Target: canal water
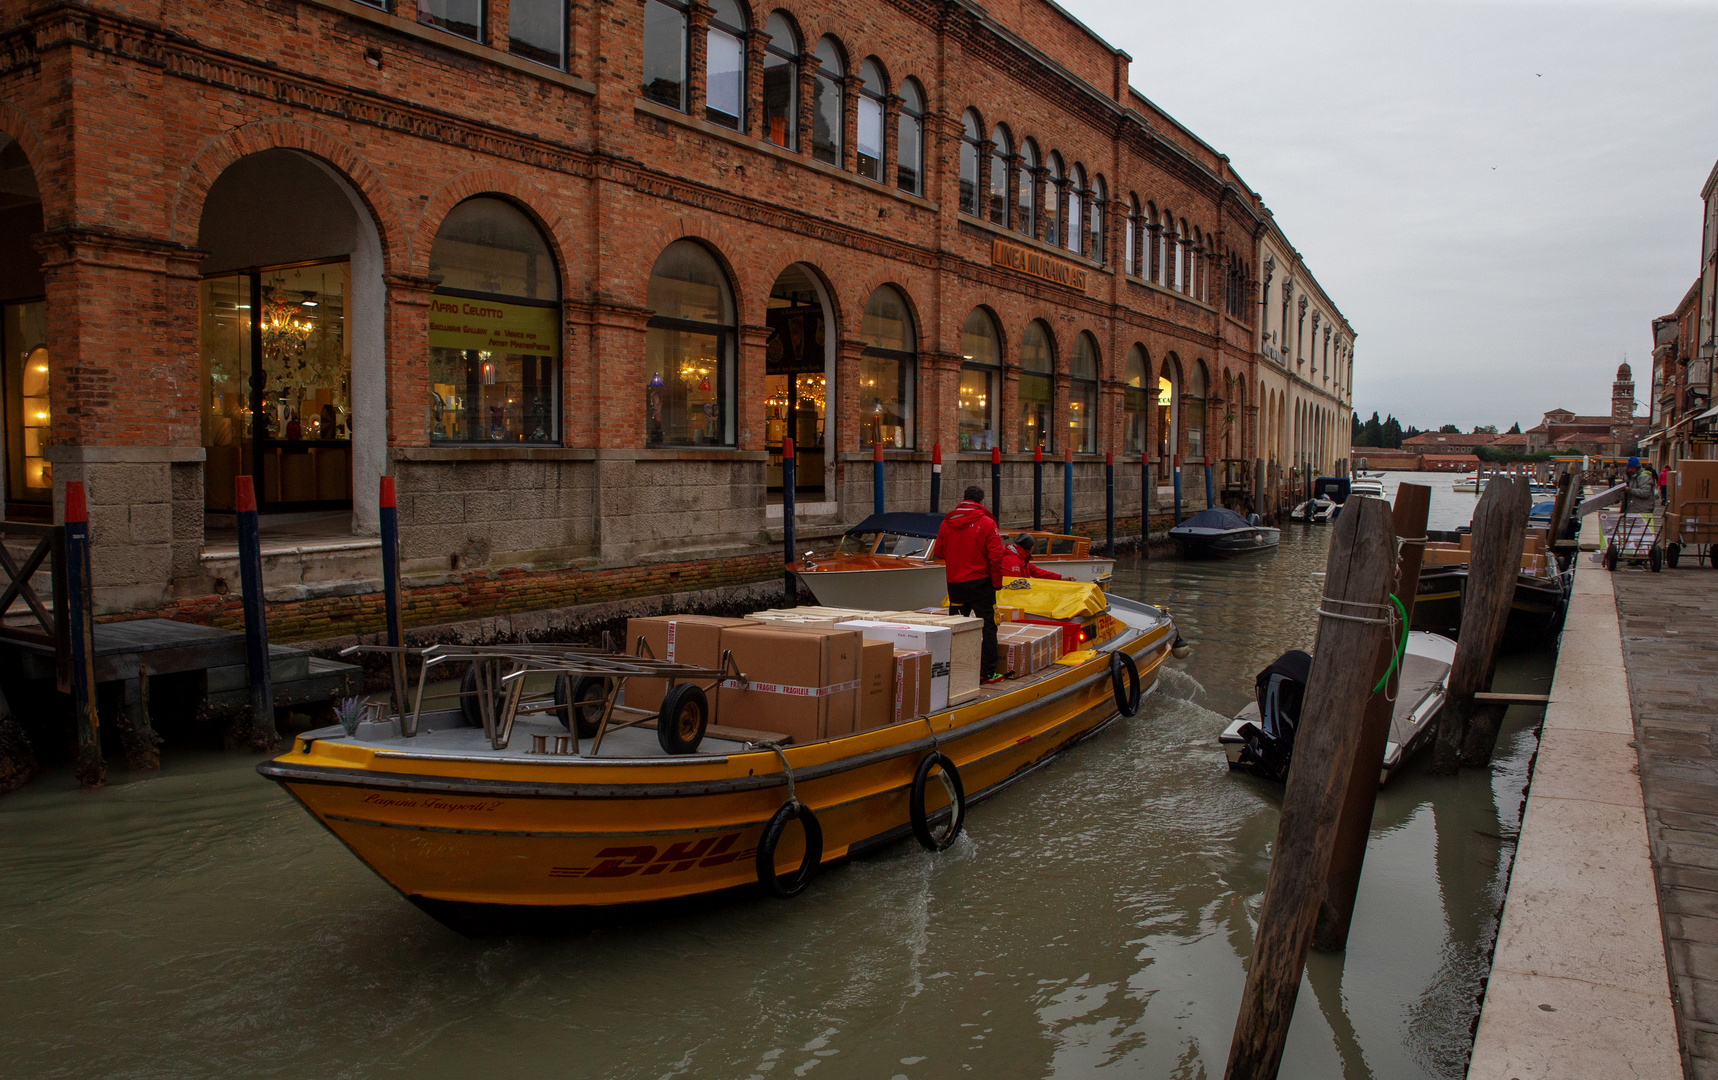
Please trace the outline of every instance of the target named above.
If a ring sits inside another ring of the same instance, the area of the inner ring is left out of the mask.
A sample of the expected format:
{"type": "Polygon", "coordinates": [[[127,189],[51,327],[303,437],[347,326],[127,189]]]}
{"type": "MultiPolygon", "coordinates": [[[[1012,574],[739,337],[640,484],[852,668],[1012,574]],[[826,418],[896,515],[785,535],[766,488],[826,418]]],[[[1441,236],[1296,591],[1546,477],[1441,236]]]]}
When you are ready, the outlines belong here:
{"type": "MultiPolygon", "coordinates": [[[[1116,590],[1169,606],[1195,651],[1166,671],[1144,710],[972,811],[964,838],[939,857],[908,842],[826,874],[796,901],[744,899],[662,922],[553,939],[466,940],[433,923],[366,870],[242,755],[174,753],[160,774],[86,795],[60,772],[0,801],[0,1037],[6,1077],[680,1077],[743,1078],[1216,1077],[1223,1071],[1274,836],[1281,789],[1228,773],[1215,736],[1250,695],[1253,675],[1285,648],[1311,645],[1329,528],[1289,525],[1277,554],[1223,564],[1131,559],[1118,566],[1116,590]]],[[[1535,738],[1535,713],[1513,709],[1493,767],[1442,780],[1413,764],[1380,794],[1348,953],[1311,958],[1288,1041],[1284,1077],[1462,1077],[1535,738]]],[[[1545,690],[1552,660],[1537,654],[1506,659],[1500,689],[1545,690]]],[[[1474,501],[1425,476],[1434,488],[1433,527],[1461,524],[1474,501]]]]}

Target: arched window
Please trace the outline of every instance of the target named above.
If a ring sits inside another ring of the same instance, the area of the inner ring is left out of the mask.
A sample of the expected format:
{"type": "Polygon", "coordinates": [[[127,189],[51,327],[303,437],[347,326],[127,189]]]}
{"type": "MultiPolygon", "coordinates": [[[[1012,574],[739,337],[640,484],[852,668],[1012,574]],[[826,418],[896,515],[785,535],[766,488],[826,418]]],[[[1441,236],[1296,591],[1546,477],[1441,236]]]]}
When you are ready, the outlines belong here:
{"type": "Polygon", "coordinates": [[[1145,215],[1140,238],[1142,249],[1142,270],[1141,275],[1146,281],[1157,282],[1161,262],[1159,244],[1158,216],[1156,206],[1148,201],[1145,207],[1145,215]]]}
{"type": "Polygon", "coordinates": [[[1009,160],[1012,154],[1012,145],[1006,125],[997,124],[992,136],[994,144],[990,165],[989,186],[990,191],[989,206],[989,218],[992,223],[1006,227],[1008,223],[1008,198],[1009,160]]]}
{"type": "Polygon", "coordinates": [[[509,51],[514,55],[558,69],[565,67],[567,4],[562,0],[514,0],[509,11],[509,51]]]}
{"type": "Polygon", "coordinates": [[[861,335],[865,345],[860,364],[860,444],[866,449],[880,442],[885,448],[910,449],[915,443],[916,356],[917,336],[911,311],[902,295],[892,287],[882,286],[873,292],[862,316],[861,335]]]}
{"type": "Polygon", "coordinates": [[[1065,246],[1067,250],[1077,253],[1083,252],[1085,230],[1082,196],[1086,182],[1083,166],[1077,163],[1070,169],[1067,199],[1067,215],[1065,233],[1065,246]]]}
{"type": "Polygon", "coordinates": [[[687,111],[686,97],[688,82],[689,54],[687,5],[676,0],[646,0],[644,7],[642,94],[646,99],[680,111],[687,111]]]}
{"type": "Polygon", "coordinates": [[[435,27],[450,33],[476,41],[483,41],[484,13],[482,5],[471,0],[420,0],[417,12],[417,21],[421,24],[435,27]]]}
{"type": "Polygon", "coordinates": [[[1124,258],[1123,273],[1138,276],[1137,260],[1140,251],[1139,232],[1141,226],[1139,204],[1136,196],[1130,194],[1127,211],[1124,241],[1124,258]]]}
{"type": "Polygon", "coordinates": [[[832,37],[826,36],[817,41],[816,56],[819,64],[813,84],[812,120],[813,158],[838,167],[842,167],[843,92],[845,71],[839,44],[832,37]]]}
{"type": "Polygon", "coordinates": [[[1203,361],[1195,360],[1189,374],[1186,398],[1186,445],[1189,458],[1198,461],[1206,455],[1205,435],[1208,388],[1206,368],[1203,361]]]}
{"type": "Polygon", "coordinates": [[[1055,448],[1051,420],[1053,401],[1053,348],[1048,328],[1041,320],[1035,320],[1028,325],[1021,339],[1019,366],[1020,370],[1018,391],[1020,452],[1028,452],[1039,446],[1051,452],[1055,448]]]}
{"type": "Polygon", "coordinates": [[[861,67],[861,84],[856,111],[856,156],[858,173],[877,182],[883,182],[884,130],[884,103],[888,92],[886,78],[874,57],[864,61],[861,67]]]}
{"type": "Polygon", "coordinates": [[[1052,151],[1048,157],[1044,204],[1045,224],[1044,241],[1053,246],[1059,245],[1062,237],[1061,226],[1063,219],[1063,202],[1061,184],[1063,179],[1062,162],[1058,153],[1052,151]]]}
{"type": "Polygon", "coordinates": [[[644,426],[647,445],[733,445],[732,383],[734,376],[735,309],[726,275],[708,249],[688,239],[668,244],[655,263],[649,280],[646,305],[652,312],[646,335],[644,426]]]}
{"type": "Polygon", "coordinates": [[[436,442],[554,442],[559,441],[561,318],[558,274],[547,244],[538,228],[516,206],[495,197],[476,197],[458,204],[445,218],[432,244],[429,273],[441,280],[431,300],[429,319],[429,434],[436,442]]]}
{"type": "Polygon", "coordinates": [[[765,136],[770,142],[790,150],[798,150],[799,40],[791,24],[782,12],[771,14],[766,23],[767,43],[765,49],[763,77],[763,104],[765,136]]]}
{"type": "Polygon", "coordinates": [[[1095,340],[1089,332],[1082,332],[1075,340],[1070,355],[1069,369],[1070,379],[1068,422],[1070,445],[1076,454],[1096,453],[1097,448],[1099,351],[1095,340]]]}
{"type": "Polygon", "coordinates": [[[1138,343],[1130,348],[1125,361],[1123,372],[1124,387],[1123,392],[1124,419],[1123,428],[1123,450],[1132,455],[1143,454],[1146,446],[1149,399],[1147,384],[1148,373],[1151,367],[1148,355],[1138,343]]]}
{"type": "Polygon", "coordinates": [[[1102,264],[1106,262],[1106,250],[1105,211],[1107,203],[1107,186],[1102,176],[1097,174],[1093,180],[1090,202],[1089,219],[1089,241],[1087,245],[1087,253],[1095,262],[1102,264]]]}
{"type": "Polygon", "coordinates": [[[961,212],[974,216],[979,215],[979,184],[980,144],[983,138],[982,126],[976,113],[969,108],[962,115],[963,128],[960,148],[959,207],[961,212]]]}
{"type": "Polygon", "coordinates": [[[1030,138],[1022,143],[1019,161],[1018,194],[1016,229],[1029,236],[1035,236],[1037,224],[1036,211],[1037,201],[1036,197],[1037,185],[1036,170],[1038,163],[1036,147],[1030,138]]]}
{"type": "Polygon", "coordinates": [[[902,103],[898,120],[896,157],[898,162],[896,184],[899,189],[915,195],[923,195],[923,95],[915,81],[907,78],[901,86],[902,103]]]}
{"type": "Polygon", "coordinates": [[[746,16],[735,0],[709,0],[714,12],[709,23],[706,42],[707,77],[705,119],[710,122],[735,130],[743,130],[746,89],[746,16]]]}
{"type": "Polygon", "coordinates": [[[988,450],[998,446],[995,421],[997,409],[1001,355],[1001,341],[994,320],[985,308],[975,308],[966,319],[961,332],[962,363],[958,397],[958,437],[960,450],[988,450]]]}
{"type": "Polygon", "coordinates": [[[1158,475],[1160,479],[1168,478],[1174,455],[1179,453],[1180,426],[1179,421],[1179,365],[1175,354],[1171,353],[1165,359],[1157,381],[1157,406],[1158,410],[1157,437],[1158,475]]]}

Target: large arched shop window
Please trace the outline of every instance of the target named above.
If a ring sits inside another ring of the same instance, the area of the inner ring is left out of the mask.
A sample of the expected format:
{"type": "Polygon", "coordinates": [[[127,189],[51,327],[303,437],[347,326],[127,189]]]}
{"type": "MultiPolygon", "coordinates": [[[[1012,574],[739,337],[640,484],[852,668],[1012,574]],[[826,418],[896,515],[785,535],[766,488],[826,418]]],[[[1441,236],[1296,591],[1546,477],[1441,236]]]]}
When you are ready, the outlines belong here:
{"type": "Polygon", "coordinates": [[[902,102],[898,121],[896,159],[897,163],[896,185],[899,189],[915,195],[923,195],[923,119],[924,101],[922,92],[913,78],[902,82],[901,91],[902,102]]]}
{"type": "Polygon", "coordinates": [[[558,272],[540,230],[515,206],[499,198],[477,197],[461,202],[445,217],[431,248],[429,274],[441,280],[431,301],[429,321],[430,438],[437,442],[559,442],[561,329],[558,272]]]}
{"type": "Polygon", "coordinates": [[[1175,354],[1171,353],[1165,359],[1157,381],[1157,405],[1158,411],[1156,456],[1159,462],[1159,478],[1167,478],[1173,456],[1179,453],[1179,365],[1175,354]]]}
{"type": "Polygon", "coordinates": [[[884,179],[883,168],[884,144],[884,102],[888,92],[886,79],[876,58],[868,58],[861,66],[861,83],[856,112],[856,156],[858,173],[879,183],[884,179]]]}
{"type": "Polygon", "coordinates": [[[1189,458],[1202,459],[1206,453],[1205,436],[1208,381],[1204,361],[1195,360],[1189,373],[1186,401],[1186,444],[1189,458]]]}
{"type": "Polygon", "coordinates": [[[977,114],[969,108],[963,114],[962,120],[963,126],[959,163],[959,208],[961,212],[974,216],[979,215],[979,186],[980,144],[983,138],[983,130],[977,114]]]}
{"type": "Polygon", "coordinates": [[[1006,226],[1008,215],[1008,195],[1009,159],[1012,154],[1012,145],[1006,125],[998,124],[994,130],[992,138],[994,143],[989,172],[989,220],[994,224],[1006,226]]]}
{"type": "Polygon", "coordinates": [[[1070,384],[1068,411],[1068,421],[1070,445],[1075,453],[1095,453],[1097,448],[1098,414],[1098,382],[1099,360],[1097,344],[1089,333],[1083,332],[1075,339],[1069,362],[1070,384]]]}
{"type": "Polygon", "coordinates": [[[710,0],[713,11],[707,32],[706,49],[707,67],[705,120],[735,130],[743,130],[746,89],[746,15],[735,0],[710,0]]]}
{"type": "Polygon", "coordinates": [[[734,377],[735,309],[727,277],[709,251],[694,241],[678,240],[665,248],[651,271],[646,304],[653,312],[646,334],[645,436],[647,445],[732,445],[734,432],[732,382],[734,377]]]}
{"type": "Polygon", "coordinates": [[[1038,161],[1036,146],[1030,138],[1022,142],[1019,159],[1017,218],[1016,225],[1017,230],[1029,236],[1036,236],[1036,197],[1037,183],[1036,172],[1038,161]]]}
{"type": "Polygon", "coordinates": [[[961,332],[961,352],[963,359],[960,375],[958,402],[958,437],[960,450],[988,450],[1001,445],[996,437],[996,416],[998,407],[1001,354],[1001,341],[994,320],[984,308],[975,308],[966,319],[961,332]]]}
{"type": "Polygon", "coordinates": [[[767,43],[765,49],[763,79],[764,132],[767,139],[777,145],[792,150],[798,149],[799,40],[790,22],[780,11],[770,15],[766,23],[767,43]]]}
{"type": "Polygon", "coordinates": [[[862,319],[861,334],[865,347],[861,358],[859,431],[861,447],[868,448],[879,442],[886,448],[907,449],[915,445],[916,352],[917,336],[911,312],[903,296],[890,286],[877,288],[868,300],[862,319]]]}
{"type": "Polygon", "coordinates": [[[677,110],[686,111],[689,61],[688,36],[688,6],[678,0],[644,0],[642,94],[646,99],[677,110]]]}
{"type": "Polygon", "coordinates": [[[1067,217],[1065,233],[1065,246],[1067,250],[1077,253],[1084,253],[1084,217],[1081,192],[1085,189],[1086,178],[1083,166],[1077,163],[1070,169],[1067,202],[1067,217]]]}
{"type": "Polygon", "coordinates": [[[834,38],[826,36],[817,41],[816,56],[819,65],[813,81],[812,119],[813,158],[837,167],[842,167],[843,92],[845,72],[841,48],[834,38]]]}
{"type": "Polygon", "coordinates": [[[1132,455],[1142,455],[1146,446],[1149,399],[1147,384],[1148,373],[1151,368],[1149,358],[1141,346],[1135,343],[1128,351],[1123,370],[1123,447],[1125,452],[1132,455]]]}
{"type": "Polygon", "coordinates": [[[1052,452],[1055,447],[1051,421],[1053,390],[1054,353],[1049,330],[1041,320],[1034,320],[1027,327],[1021,339],[1019,364],[1020,370],[1018,392],[1020,452],[1027,452],[1039,447],[1052,452]]]}

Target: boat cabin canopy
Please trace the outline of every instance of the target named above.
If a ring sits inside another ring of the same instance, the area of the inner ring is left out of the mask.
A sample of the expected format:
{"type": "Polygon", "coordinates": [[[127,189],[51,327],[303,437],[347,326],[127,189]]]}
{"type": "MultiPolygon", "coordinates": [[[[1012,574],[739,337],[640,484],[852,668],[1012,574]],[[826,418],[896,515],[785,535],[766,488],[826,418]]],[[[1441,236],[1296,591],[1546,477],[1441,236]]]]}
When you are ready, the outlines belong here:
{"type": "Polygon", "coordinates": [[[846,531],[837,553],[859,553],[911,557],[928,557],[944,516],[940,513],[918,512],[890,512],[871,515],[846,531]]]}
{"type": "Polygon", "coordinates": [[[1344,503],[1350,494],[1351,482],[1347,477],[1325,476],[1319,476],[1314,479],[1313,490],[1313,497],[1326,499],[1339,504],[1344,503]]]}
{"type": "Polygon", "coordinates": [[[1204,510],[1183,520],[1175,529],[1196,529],[1216,531],[1228,531],[1255,527],[1238,513],[1230,509],[1218,507],[1204,510]]]}

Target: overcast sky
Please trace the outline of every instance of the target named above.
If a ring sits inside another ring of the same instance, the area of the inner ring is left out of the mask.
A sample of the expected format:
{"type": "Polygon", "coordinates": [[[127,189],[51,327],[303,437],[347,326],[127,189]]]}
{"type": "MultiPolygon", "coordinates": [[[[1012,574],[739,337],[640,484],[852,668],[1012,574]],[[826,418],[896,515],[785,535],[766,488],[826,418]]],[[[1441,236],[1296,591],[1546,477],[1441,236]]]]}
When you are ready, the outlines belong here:
{"type": "Polygon", "coordinates": [[[1420,426],[1534,423],[1550,408],[1607,415],[1615,367],[1627,353],[1643,412],[1650,378],[1650,319],[1671,312],[1698,274],[1702,187],[1718,155],[1718,0],[1575,2],[1560,0],[1061,0],[1065,7],[1132,58],[1131,81],[1147,97],[1232,160],[1357,332],[1355,406],[1364,419],[1374,409],[1420,426]]]}

